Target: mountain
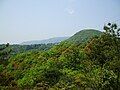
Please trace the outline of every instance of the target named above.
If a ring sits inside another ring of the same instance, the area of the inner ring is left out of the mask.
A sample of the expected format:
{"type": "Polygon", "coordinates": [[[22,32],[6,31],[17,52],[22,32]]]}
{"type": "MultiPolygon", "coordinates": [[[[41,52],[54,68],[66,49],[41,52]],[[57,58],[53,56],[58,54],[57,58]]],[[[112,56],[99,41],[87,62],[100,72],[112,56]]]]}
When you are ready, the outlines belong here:
{"type": "Polygon", "coordinates": [[[40,44],[56,43],[58,43],[65,40],[68,42],[73,43],[79,43],[86,42],[91,38],[95,36],[98,36],[102,34],[102,32],[97,30],[91,29],[86,29],[82,30],[73,35],[74,36],[68,37],[57,37],[43,40],[36,40],[23,42],[19,45],[27,45],[40,44]]]}
{"type": "Polygon", "coordinates": [[[52,38],[43,40],[36,40],[23,42],[19,45],[28,45],[39,44],[43,44],[54,43],[58,43],[65,40],[69,38],[70,37],[54,37],[56,38],[52,38]]]}
{"type": "Polygon", "coordinates": [[[82,30],[78,32],[68,39],[66,41],[73,43],[79,43],[86,42],[91,38],[95,36],[98,36],[102,34],[102,32],[97,30],[91,29],[85,29],[83,30],[82,30]]]}

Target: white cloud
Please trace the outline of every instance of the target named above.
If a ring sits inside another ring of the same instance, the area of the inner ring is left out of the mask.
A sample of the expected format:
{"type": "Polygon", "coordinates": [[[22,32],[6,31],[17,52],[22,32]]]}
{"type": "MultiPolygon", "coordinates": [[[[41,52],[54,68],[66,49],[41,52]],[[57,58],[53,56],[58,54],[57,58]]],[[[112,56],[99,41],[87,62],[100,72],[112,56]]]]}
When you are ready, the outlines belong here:
{"type": "Polygon", "coordinates": [[[76,12],[75,11],[73,8],[68,8],[65,10],[68,14],[72,15],[76,12]]]}
{"type": "Polygon", "coordinates": [[[70,15],[76,14],[75,13],[75,8],[74,4],[75,4],[77,0],[68,0],[68,4],[65,10],[65,12],[66,12],[70,15]]]}

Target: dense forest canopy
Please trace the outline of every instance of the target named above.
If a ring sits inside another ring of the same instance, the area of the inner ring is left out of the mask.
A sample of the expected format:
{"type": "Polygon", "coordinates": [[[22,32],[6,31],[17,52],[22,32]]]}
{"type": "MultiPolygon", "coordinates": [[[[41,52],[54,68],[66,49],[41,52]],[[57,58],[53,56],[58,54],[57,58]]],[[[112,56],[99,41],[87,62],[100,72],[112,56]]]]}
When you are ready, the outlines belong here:
{"type": "Polygon", "coordinates": [[[51,44],[43,45],[42,43],[41,45],[23,46],[16,45],[12,46],[8,44],[6,45],[2,45],[0,49],[0,88],[4,90],[5,89],[10,89],[14,90],[19,89],[28,89],[38,90],[36,89],[45,90],[119,90],[120,88],[120,30],[117,26],[116,24],[108,23],[109,24],[104,26],[104,32],[102,32],[94,30],[84,30],[77,33],[73,36],[57,45],[51,44]]]}

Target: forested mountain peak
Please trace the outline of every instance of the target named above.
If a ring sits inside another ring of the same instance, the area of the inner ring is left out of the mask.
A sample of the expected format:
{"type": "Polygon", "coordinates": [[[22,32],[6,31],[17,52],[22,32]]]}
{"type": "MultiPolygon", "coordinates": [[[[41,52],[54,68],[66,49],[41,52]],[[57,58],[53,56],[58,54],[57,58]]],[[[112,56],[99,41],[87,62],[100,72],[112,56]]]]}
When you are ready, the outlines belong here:
{"type": "Polygon", "coordinates": [[[98,36],[102,34],[102,32],[94,29],[86,29],[82,30],[78,32],[68,39],[67,41],[73,43],[81,43],[86,42],[91,38],[95,36],[98,36]]]}

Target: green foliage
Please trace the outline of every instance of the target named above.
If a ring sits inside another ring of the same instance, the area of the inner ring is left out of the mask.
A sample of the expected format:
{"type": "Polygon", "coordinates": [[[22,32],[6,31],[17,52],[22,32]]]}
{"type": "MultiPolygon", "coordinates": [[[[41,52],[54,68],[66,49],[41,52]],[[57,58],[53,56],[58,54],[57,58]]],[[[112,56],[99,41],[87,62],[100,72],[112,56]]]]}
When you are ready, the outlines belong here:
{"type": "Polygon", "coordinates": [[[59,58],[59,59],[61,62],[64,68],[75,69],[80,69],[81,65],[80,65],[82,61],[83,59],[84,61],[84,53],[81,51],[79,51],[78,47],[74,45],[71,46],[64,51],[59,58]]]}
{"type": "Polygon", "coordinates": [[[4,66],[2,65],[0,65],[0,72],[2,72],[4,68],[4,66]]]}
{"type": "Polygon", "coordinates": [[[12,54],[23,53],[23,52],[32,51],[45,51],[51,49],[49,48],[53,48],[51,47],[56,44],[52,43],[54,44],[50,43],[47,43],[49,44],[40,44],[26,45],[10,45],[10,47],[12,50],[12,54]]]}
{"type": "MultiPolygon", "coordinates": [[[[11,56],[9,60],[7,62],[9,63],[5,66],[1,64],[0,65],[0,86],[2,86],[2,88],[7,88],[8,90],[12,87],[17,87],[17,89],[33,89],[38,90],[36,89],[45,90],[119,90],[120,82],[120,76],[119,78],[120,72],[120,57],[119,53],[120,45],[120,40],[117,35],[112,35],[109,33],[105,33],[101,34],[101,32],[93,30],[86,30],[78,33],[69,39],[60,43],[60,44],[55,45],[51,48],[44,47],[44,49],[39,49],[39,45],[37,46],[27,46],[27,49],[20,46],[20,50],[21,53],[18,52],[19,50],[14,52],[11,56]],[[96,35],[99,35],[96,37],[92,37],[96,35]]],[[[5,56],[1,54],[2,58],[3,57],[5,56]]],[[[16,49],[19,46],[15,46],[16,49]]],[[[5,49],[1,49],[2,52],[5,49]]]]}
{"type": "Polygon", "coordinates": [[[0,63],[3,64],[7,64],[7,60],[9,59],[11,50],[9,47],[9,43],[5,44],[7,45],[0,45],[0,63]]]}
{"type": "Polygon", "coordinates": [[[116,47],[113,36],[112,36],[108,34],[105,34],[101,36],[101,37],[93,39],[93,41],[92,39],[88,45],[87,43],[87,46],[85,48],[86,53],[90,59],[94,61],[100,65],[102,66],[107,62],[114,59],[117,53],[116,48],[115,50],[116,47]]]}

